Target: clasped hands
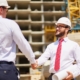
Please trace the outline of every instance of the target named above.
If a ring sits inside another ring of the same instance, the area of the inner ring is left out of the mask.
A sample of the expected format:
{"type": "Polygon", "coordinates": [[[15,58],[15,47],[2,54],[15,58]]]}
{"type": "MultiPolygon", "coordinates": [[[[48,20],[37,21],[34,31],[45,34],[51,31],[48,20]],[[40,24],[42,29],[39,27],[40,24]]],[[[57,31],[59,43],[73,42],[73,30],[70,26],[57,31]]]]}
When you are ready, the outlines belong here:
{"type": "Polygon", "coordinates": [[[34,69],[38,68],[38,61],[36,60],[37,61],[33,64],[31,64],[32,69],[34,69]]]}

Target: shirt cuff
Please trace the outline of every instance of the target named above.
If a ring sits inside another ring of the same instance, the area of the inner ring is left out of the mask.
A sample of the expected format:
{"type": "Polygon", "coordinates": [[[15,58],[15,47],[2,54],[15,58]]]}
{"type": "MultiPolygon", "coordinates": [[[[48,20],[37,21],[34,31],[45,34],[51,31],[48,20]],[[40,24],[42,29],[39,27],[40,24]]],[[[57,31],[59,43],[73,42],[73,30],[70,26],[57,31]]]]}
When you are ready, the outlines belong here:
{"type": "Polygon", "coordinates": [[[31,64],[37,63],[36,62],[36,61],[34,57],[29,60],[31,64]]]}

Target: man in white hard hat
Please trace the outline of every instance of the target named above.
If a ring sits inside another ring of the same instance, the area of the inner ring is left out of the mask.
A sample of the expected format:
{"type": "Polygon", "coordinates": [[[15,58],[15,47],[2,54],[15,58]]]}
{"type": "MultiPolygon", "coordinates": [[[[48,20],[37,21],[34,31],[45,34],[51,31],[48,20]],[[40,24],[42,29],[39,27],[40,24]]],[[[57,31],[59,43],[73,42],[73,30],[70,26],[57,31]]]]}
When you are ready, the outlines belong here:
{"type": "Polygon", "coordinates": [[[67,71],[68,76],[67,76],[63,79],[59,79],[62,80],[74,80],[74,78],[78,76],[80,73],[80,48],[78,44],[75,42],[70,40],[70,38],[69,40],[67,36],[69,31],[71,28],[71,24],[70,20],[66,17],[61,17],[56,23],[55,27],[56,31],[55,35],[56,35],[57,38],[58,36],[58,40],[54,42],[53,42],[47,46],[46,50],[45,51],[37,60],[36,66],[33,67],[33,69],[34,69],[39,66],[42,65],[50,58],[50,66],[49,71],[51,74],[49,78],[49,80],[52,80],[52,75],[54,75],[54,74],[64,70],[69,67],[74,65],[73,64],[73,63],[76,59],[76,64],[73,66],[76,66],[75,69],[72,70],[72,72],[67,71]]]}
{"type": "Polygon", "coordinates": [[[8,7],[9,9],[10,7],[7,2],[6,0],[0,0],[0,80],[19,80],[18,77],[19,79],[18,74],[19,72],[18,71],[14,64],[15,64],[16,54],[16,44],[17,44],[19,48],[26,57],[30,62],[33,67],[35,64],[35,56],[30,45],[26,39],[24,37],[18,25],[15,21],[8,19],[6,17],[8,11],[8,7]]]}

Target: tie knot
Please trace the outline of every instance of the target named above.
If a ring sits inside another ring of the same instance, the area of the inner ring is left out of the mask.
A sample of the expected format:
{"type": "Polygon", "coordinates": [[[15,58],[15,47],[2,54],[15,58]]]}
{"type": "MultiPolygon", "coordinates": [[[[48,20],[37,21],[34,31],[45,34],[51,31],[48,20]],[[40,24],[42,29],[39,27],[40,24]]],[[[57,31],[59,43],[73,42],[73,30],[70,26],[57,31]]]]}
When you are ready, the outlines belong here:
{"type": "Polygon", "coordinates": [[[65,40],[63,38],[58,41],[61,42],[65,40]]]}

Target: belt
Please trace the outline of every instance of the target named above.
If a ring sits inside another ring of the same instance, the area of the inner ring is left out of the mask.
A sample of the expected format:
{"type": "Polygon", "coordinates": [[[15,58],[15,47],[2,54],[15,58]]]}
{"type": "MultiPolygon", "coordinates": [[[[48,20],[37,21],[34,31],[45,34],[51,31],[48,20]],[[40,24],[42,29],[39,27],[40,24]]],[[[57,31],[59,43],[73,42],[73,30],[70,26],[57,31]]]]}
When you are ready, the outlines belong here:
{"type": "Polygon", "coordinates": [[[15,64],[12,62],[4,61],[0,61],[0,64],[15,64]]]}

